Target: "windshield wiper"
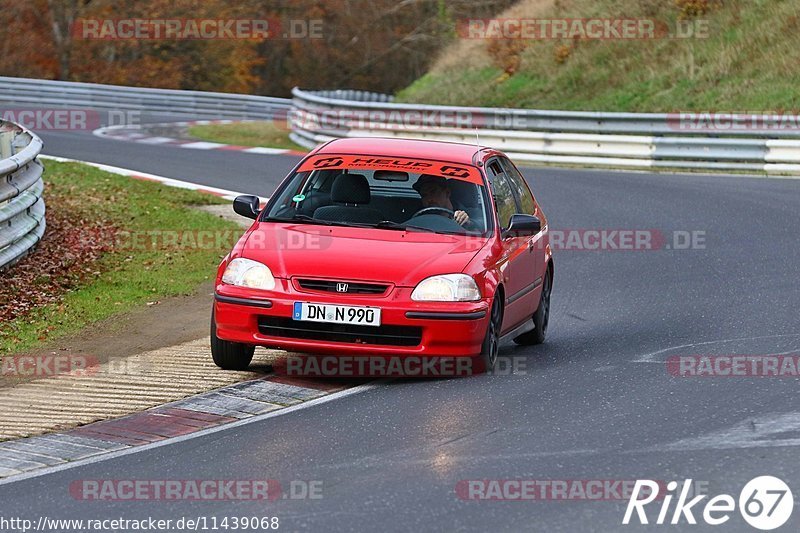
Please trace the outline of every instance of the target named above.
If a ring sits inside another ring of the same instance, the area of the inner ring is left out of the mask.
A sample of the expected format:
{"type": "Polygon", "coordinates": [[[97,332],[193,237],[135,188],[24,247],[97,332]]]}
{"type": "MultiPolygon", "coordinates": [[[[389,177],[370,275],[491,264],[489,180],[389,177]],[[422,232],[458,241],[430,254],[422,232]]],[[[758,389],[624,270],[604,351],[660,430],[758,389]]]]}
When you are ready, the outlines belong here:
{"type": "Polygon", "coordinates": [[[388,229],[406,231],[411,230],[427,232],[438,233],[437,231],[429,228],[419,226],[403,224],[387,220],[385,220],[373,225],[369,225],[369,227],[374,227],[380,229],[388,229]]]}
{"type": "Polygon", "coordinates": [[[262,221],[269,222],[316,222],[323,223],[326,221],[317,221],[311,217],[307,215],[297,214],[291,217],[265,217],[262,221]]]}
{"type": "Polygon", "coordinates": [[[316,219],[307,215],[301,214],[297,214],[290,218],[272,217],[267,217],[262,220],[265,222],[290,222],[312,224],[316,224],[328,226],[354,227],[371,228],[406,231],[416,231],[436,233],[443,233],[432,229],[420,226],[410,225],[398,223],[393,221],[385,220],[375,224],[348,222],[343,221],[341,222],[316,219]]]}
{"type": "Polygon", "coordinates": [[[303,214],[297,214],[292,217],[285,218],[277,217],[267,217],[262,221],[269,222],[287,222],[292,223],[315,224],[329,226],[351,227],[372,228],[377,227],[373,224],[359,223],[343,221],[322,220],[303,214]]]}
{"type": "Polygon", "coordinates": [[[262,220],[265,222],[281,222],[302,223],[324,225],[328,226],[333,225],[340,225],[338,222],[317,219],[307,215],[301,214],[297,214],[289,218],[275,217],[267,217],[262,220]]]}

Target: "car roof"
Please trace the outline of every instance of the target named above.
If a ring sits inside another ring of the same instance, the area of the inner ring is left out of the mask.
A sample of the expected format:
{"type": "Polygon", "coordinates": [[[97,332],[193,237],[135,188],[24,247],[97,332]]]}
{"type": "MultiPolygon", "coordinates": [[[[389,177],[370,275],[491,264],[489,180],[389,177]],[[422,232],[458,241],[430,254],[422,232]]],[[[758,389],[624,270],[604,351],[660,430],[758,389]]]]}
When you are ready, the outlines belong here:
{"type": "Polygon", "coordinates": [[[471,144],[426,140],[369,137],[367,138],[348,138],[336,139],[318,148],[315,154],[344,154],[397,157],[427,159],[473,165],[475,155],[482,151],[495,151],[487,147],[471,144]]]}

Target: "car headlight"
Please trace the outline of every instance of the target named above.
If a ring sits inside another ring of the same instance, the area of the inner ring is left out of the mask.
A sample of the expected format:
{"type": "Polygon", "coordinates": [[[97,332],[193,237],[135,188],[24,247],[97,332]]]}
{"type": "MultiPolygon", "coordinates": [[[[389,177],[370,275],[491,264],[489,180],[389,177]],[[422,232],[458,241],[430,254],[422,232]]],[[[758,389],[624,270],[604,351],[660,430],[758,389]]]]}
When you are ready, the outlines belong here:
{"type": "Polygon", "coordinates": [[[412,292],[411,299],[417,301],[475,301],[480,300],[481,296],[480,292],[476,283],[472,277],[464,274],[449,274],[445,275],[439,275],[427,278],[420,282],[412,292]]]}
{"type": "Polygon", "coordinates": [[[244,258],[236,258],[228,264],[222,277],[222,282],[231,285],[268,290],[274,289],[276,284],[273,275],[268,267],[256,261],[244,258]]]}

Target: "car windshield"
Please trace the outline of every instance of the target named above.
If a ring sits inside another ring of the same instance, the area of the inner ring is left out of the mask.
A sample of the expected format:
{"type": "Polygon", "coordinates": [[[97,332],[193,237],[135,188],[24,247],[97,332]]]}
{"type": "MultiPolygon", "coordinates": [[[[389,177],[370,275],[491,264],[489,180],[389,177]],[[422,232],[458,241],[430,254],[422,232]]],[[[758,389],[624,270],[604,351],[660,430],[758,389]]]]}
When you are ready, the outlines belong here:
{"type": "Polygon", "coordinates": [[[485,187],[477,182],[477,169],[471,169],[470,179],[439,175],[428,172],[409,172],[392,169],[348,168],[305,170],[301,167],[280,190],[265,211],[262,221],[292,221],[300,223],[370,227],[390,231],[422,231],[460,235],[483,235],[492,229],[485,187]]]}

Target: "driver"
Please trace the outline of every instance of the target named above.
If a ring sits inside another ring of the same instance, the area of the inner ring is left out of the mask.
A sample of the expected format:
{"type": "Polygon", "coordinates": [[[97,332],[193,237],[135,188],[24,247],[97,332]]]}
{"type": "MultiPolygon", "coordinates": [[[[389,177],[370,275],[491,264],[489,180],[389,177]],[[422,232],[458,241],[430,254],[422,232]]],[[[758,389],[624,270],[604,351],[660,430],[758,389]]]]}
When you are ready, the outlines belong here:
{"type": "MultiPolygon", "coordinates": [[[[453,212],[453,219],[462,226],[467,225],[470,221],[469,215],[463,210],[456,210],[453,205],[450,198],[450,190],[447,186],[447,180],[443,177],[427,174],[423,174],[417,180],[412,187],[420,194],[423,208],[442,208],[453,212]]],[[[443,216],[448,216],[442,211],[437,212],[443,216]]]]}

